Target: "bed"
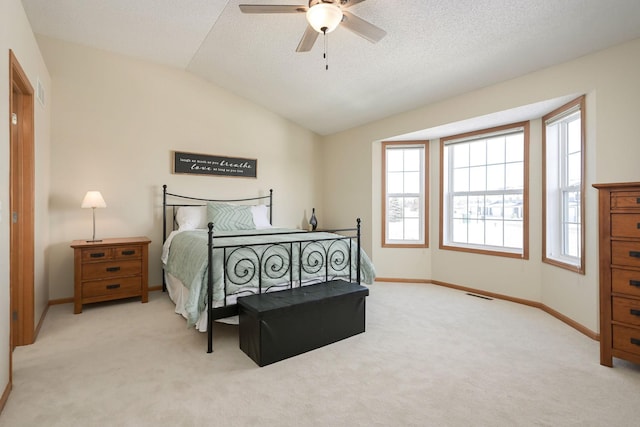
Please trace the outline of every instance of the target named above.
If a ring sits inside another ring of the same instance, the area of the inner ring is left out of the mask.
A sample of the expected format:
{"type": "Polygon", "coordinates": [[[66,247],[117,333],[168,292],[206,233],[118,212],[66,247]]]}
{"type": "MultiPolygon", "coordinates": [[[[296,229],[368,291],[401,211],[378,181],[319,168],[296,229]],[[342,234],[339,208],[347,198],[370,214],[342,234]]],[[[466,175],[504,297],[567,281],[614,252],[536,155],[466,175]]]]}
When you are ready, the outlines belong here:
{"type": "Polygon", "coordinates": [[[360,219],[356,220],[355,227],[335,230],[311,231],[273,227],[272,223],[273,203],[273,191],[261,196],[223,200],[188,196],[170,193],[163,184],[163,249],[162,254],[163,286],[176,306],[176,312],[186,318],[187,324],[208,335],[208,352],[212,351],[213,320],[232,322],[238,313],[237,298],[250,295],[294,288],[340,278],[350,282],[371,284],[375,276],[373,265],[360,244],[360,219]]]}

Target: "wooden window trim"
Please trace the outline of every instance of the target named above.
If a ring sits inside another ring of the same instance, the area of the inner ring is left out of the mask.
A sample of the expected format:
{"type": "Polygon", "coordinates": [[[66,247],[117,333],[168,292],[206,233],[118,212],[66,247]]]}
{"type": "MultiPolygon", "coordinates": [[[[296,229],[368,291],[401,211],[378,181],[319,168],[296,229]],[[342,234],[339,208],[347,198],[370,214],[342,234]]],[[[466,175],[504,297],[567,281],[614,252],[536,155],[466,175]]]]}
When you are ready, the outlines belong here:
{"type": "Polygon", "coordinates": [[[381,227],[382,233],[381,246],[384,248],[429,248],[429,181],[428,177],[429,167],[429,140],[414,140],[412,141],[383,141],[381,145],[382,153],[381,161],[382,179],[381,215],[382,219],[382,223],[381,227]],[[386,230],[386,162],[386,148],[392,146],[409,146],[412,145],[424,145],[424,207],[424,243],[418,244],[392,243],[387,243],[386,230]]]}
{"type": "Polygon", "coordinates": [[[460,134],[444,137],[440,139],[440,191],[439,249],[495,256],[529,260],[529,156],[530,134],[530,125],[529,121],[525,121],[460,134]],[[479,135],[505,131],[510,129],[523,127],[524,138],[523,169],[523,244],[522,253],[516,253],[512,252],[469,247],[450,245],[444,243],[444,216],[445,212],[444,207],[444,151],[446,142],[452,140],[469,138],[479,135]]]}
{"type": "Polygon", "coordinates": [[[542,117],[541,123],[542,129],[542,262],[548,264],[577,273],[585,275],[585,189],[586,165],[586,142],[586,111],[585,106],[587,97],[583,95],[575,99],[554,110],[542,117]],[[581,241],[580,258],[580,265],[566,263],[554,258],[547,257],[547,177],[547,157],[546,122],[551,119],[576,106],[579,105],[581,124],[581,168],[580,201],[581,205],[580,218],[581,223],[580,230],[581,241]]]}

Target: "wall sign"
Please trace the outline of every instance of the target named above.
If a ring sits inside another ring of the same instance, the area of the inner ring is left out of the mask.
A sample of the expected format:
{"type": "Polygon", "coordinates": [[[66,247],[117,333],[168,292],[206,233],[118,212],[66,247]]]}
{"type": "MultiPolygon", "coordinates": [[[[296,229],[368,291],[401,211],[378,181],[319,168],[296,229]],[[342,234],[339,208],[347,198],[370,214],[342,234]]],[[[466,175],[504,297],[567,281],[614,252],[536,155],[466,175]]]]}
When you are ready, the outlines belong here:
{"type": "Polygon", "coordinates": [[[257,178],[257,159],[251,159],[209,155],[174,151],[173,154],[173,172],[177,174],[193,174],[223,176],[246,177],[257,178]]]}

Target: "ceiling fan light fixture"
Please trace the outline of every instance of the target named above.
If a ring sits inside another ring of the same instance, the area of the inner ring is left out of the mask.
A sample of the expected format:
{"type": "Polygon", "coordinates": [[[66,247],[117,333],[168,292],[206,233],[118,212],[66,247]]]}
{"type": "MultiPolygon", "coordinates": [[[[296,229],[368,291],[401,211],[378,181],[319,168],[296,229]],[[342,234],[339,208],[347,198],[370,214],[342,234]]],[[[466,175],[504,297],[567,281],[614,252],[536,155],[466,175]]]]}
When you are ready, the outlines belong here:
{"type": "Polygon", "coordinates": [[[311,26],[319,33],[329,33],[336,29],[342,20],[343,16],[342,10],[338,5],[331,3],[318,3],[309,8],[306,14],[307,20],[311,26]]]}

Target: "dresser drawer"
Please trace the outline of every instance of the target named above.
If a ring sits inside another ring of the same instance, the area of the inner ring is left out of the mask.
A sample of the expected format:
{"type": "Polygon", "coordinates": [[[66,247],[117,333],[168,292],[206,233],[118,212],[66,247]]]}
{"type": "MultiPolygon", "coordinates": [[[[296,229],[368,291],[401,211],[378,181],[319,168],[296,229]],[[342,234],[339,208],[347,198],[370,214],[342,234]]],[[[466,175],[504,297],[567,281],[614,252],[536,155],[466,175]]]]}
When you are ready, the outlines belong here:
{"type": "Polygon", "coordinates": [[[613,348],[638,355],[640,355],[640,328],[635,328],[618,325],[613,325],[613,348]]]}
{"type": "Polygon", "coordinates": [[[139,295],[141,291],[141,277],[126,277],[108,280],[89,281],[82,284],[82,298],[89,298],[121,294],[139,295]]]}
{"type": "Polygon", "coordinates": [[[620,191],[618,192],[613,192],[611,195],[611,209],[622,208],[636,208],[640,210],[640,191],[620,191]]]}
{"type": "Polygon", "coordinates": [[[611,245],[612,258],[611,262],[615,265],[623,265],[627,266],[640,267],[640,242],[635,242],[613,241],[611,245]]]}
{"type": "Polygon", "coordinates": [[[138,245],[137,246],[117,247],[113,249],[114,253],[113,255],[114,259],[136,259],[141,258],[142,254],[142,247],[138,245]]]}
{"type": "Polygon", "coordinates": [[[636,300],[622,297],[613,297],[612,314],[613,320],[616,321],[626,323],[631,325],[640,326],[640,300],[636,300]]]}
{"type": "Polygon", "coordinates": [[[89,262],[93,262],[111,260],[113,257],[113,248],[92,248],[90,249],[86,249],[82,250],[81,258],[83,263],[89,262]]]}
{"type": "Polygon", "coordinates": [[[614,237],[627,237],[640,238],[640,214],[611,214],[611,235],[614,237]]]}
{"type": "Polygon", "coordinates": [[[82,280],[105,279],[116,277],[128,276],[141,274],[142,268],[142,264],[140,260],[127,260],[123,261],[117,261],[86,264],[82,266],[82,280]]]}
{"type": "Polygon", "coordinates": [[[640,271],[632,270],[627,270],[612,268],[612,291],[616,293],[621,293],[640,297],[640,271]]]}

